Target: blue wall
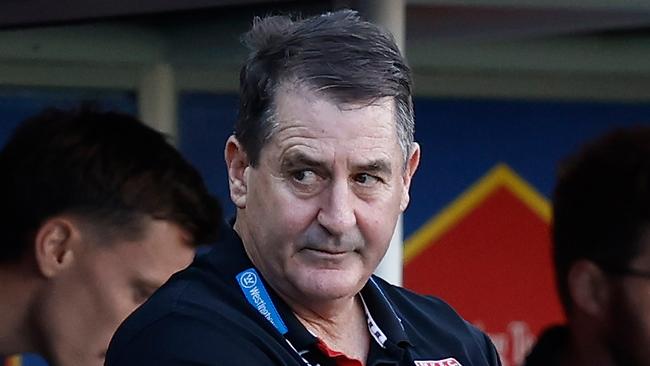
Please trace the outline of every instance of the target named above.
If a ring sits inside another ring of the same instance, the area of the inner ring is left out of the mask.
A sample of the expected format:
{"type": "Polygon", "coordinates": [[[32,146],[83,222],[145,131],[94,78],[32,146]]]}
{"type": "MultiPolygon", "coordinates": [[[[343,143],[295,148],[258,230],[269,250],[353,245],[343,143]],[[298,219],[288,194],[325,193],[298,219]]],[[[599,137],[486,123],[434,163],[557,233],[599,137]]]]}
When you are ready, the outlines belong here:
{"type": "Polygon", "coordinates": [[[87,89],[60,89],[4,87],[0,89],[0,145],[4,145],[4,143],[13,129],[19,122],[43,109],[48,107],[69,108],[77,106],[83,102],[91,102],[105,109],[113,109],[136,115],[137,107],[135,93],[123,91],[111,91],[87,89]]]}
{"type": "Polygon", "coordinates": [[[573,152],[585,141],[615,127],[650,123],[650,104],[583,102],[496,100],[464,99],[420,99],[415,100],[416,124],[416,138],[422,146],[422,157],[421,164],[412,184],[412,200],[404,220],[404,231],[406,236],[414,232],[431,217],[454,199],[498,162],[505,162],[546,197],[551,195],[557,164],[567,155],[573,152]]]}

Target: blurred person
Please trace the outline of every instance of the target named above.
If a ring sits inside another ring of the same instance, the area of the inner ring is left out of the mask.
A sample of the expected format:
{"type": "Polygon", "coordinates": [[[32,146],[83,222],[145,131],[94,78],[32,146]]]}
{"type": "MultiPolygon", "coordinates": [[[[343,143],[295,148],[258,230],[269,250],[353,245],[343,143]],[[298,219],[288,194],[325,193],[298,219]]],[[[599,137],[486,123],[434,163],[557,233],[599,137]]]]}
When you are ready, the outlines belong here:
{"type": "Polygon", "coordinates": [[[0,225],[3,236],[0,256],[0,355],[29,352],[41,354],[53,366],[102,366],[110,338],[120,323],[175,272],[187,266],[193,260],[195,244],[215,241],[221,214],[217,201],[209,195],[199,174],[162,135],[133,118],[119,113],[94,111],[84,108],[74,111],[48,110],[20,124],[0,153],[0,193],[2,205],[0,225]]]}
{"type": "Polygon", "coordinates": [[[587,145],[561,166],[553,200],[553,232],[555,269],[558,289],[568,321],[566,325],[553,327],[545,331],[527,359],[526,366],[548,365],[601,366],[639,366],[650,365],[650,265],[650,127],[645,126],[614,131],[587,145]]]}
{"type": "Polygon", "coordinates": [[[419,296],[372,275],[387,249],[399,216],[408,206],[410,184],[419,162],[420,148],[413,140],[414,126],[410,71],[392,38],[374,25],[361,20],[354,11],[340,11],[295,21],[283,16],[256,19],[246,39],[252,52],[241,73],[239,119],[225,147],[231,198],[237,208],[233,229],[211,254],[197,261],[167,284],[123,323],[111,342],[107,357],[107,366],[180,365],[446,365],[500,365],[497,353],[489,339],[437,298],[419,296]]]}

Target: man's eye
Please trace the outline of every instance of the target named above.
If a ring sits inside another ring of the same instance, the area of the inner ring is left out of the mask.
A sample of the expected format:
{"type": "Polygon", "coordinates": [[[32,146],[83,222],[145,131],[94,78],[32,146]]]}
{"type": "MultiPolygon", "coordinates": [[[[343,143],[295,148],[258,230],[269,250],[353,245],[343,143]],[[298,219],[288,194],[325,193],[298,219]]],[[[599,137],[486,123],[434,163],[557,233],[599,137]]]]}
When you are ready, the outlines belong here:
{"type": "Polygon", "coordinates": [[[292,178],[296,181],[302,184],[308,184],[312,183],[316,181],[317,177],[316,173],[310,170],[300,170],[292,173],[292,178]]]}
{"type": "Polygon", "coordinates": [[[371,175],[367,173],[362,173],[360,174],[355,175],[354,180],[358,183],[364,186],[372,186],[380,182],[381,182],[381,178],[371,175]]]}

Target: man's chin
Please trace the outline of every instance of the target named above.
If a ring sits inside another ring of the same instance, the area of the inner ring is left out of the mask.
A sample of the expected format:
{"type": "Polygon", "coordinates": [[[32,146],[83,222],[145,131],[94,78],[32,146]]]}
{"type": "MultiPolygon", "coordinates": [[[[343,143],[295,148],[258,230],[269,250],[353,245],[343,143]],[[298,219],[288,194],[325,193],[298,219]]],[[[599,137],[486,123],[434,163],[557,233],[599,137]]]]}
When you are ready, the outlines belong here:
{"type": "Polygon", "coordinates": [[[298,279],[303,293],[307,300],[328,301],[332,301],[355,296],[360,290],[366,282],[362,280],[358,274],[343,270],[312,270],[308,275],[302,276],[298,279]]]}

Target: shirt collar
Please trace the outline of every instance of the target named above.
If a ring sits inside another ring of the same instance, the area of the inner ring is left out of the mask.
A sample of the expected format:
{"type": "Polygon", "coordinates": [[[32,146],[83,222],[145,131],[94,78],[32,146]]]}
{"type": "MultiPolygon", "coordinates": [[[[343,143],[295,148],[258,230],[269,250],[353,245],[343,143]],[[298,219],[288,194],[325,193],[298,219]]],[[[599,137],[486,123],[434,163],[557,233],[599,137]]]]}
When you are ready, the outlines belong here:
{"type": "Polygon", "coordinates": [[[402,346],[407,344],[411,345],[402,323],[401,319],[384,293],[378,283],[375,276],[371,276],[366,284],[361,291],[362,298],[369,314],[386,337],[386,340],[394,344],[402,346]]]}
{"type": "MultiPolygon", "coordinates": [[[[403,348],[411,344],[401,323],[401,320],[375,280],[371,277],[363,288],[360,293],[366,316],[369,331],[374,341],[383,348],[385,348],[390,345],[396,345],[403,348]]],[[[278,310],[286,324],[288,329],[286,337],[298,351],[307,350],[314,346],[318,340],[313,334],[306,329],[291,310],[286,303],[280,300],[277,305],[278,310]]]]}

